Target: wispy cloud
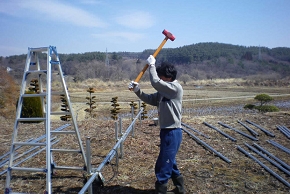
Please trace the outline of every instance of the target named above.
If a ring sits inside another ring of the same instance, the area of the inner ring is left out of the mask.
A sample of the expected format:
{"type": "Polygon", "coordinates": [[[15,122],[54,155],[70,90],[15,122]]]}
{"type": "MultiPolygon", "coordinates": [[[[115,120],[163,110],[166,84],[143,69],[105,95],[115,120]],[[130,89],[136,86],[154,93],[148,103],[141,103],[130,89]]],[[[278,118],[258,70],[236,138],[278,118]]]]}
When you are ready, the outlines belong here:
{"type": "Polygon", "coordinates": [[[155,21],[151,14],[141,11],[136,11],[131,13],[130,13],[119,16],[115,18],[117,23],[124,26],[135,29],[144,29],[152,27],[155,23],[155,21]]]}
{"type": "Polygon", "coordinates": [[[107,26],[107,24],[95,15],[92,14],[77,7],[62,3],[58,1],[41,1],[37,0],[21,1],[13,1],[13,0],[8,3],[1,3],[0,12],[11,15],[20,14],[27,15],[27,13],[31,13],[30,17],[43,18],[60,22],[64,22],[72,24],[77,26],[94,27],[102,27],[102,28],[107,26]]]}
{"type": "Polygon", "coordinates": [[[127,40],[131,42],[135,42],[143,38],[144,36],[144,34],[138,33],[122,32],[108,32],[101,34],[102,33],[98,34],[92,34],[92,36],[100,38],[107,38],[108,40],[113,39],[121,39],[119,38],[126,40],[127,42],[127,40]]]}

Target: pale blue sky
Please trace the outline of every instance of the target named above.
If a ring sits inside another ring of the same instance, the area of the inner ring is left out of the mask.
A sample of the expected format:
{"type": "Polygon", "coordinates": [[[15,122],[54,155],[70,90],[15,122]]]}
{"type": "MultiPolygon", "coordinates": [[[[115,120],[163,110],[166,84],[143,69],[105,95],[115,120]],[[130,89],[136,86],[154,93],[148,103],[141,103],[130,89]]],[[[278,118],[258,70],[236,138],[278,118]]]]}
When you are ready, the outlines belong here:
{"type": "Polygon", "coordinates": [[[215,42],[246,46],[264,46],[269,48],[280,47],[290,47],[290,0],[171,0],[81,0],[0,0],[0,56],[6,56],[22,54],[27,54],[28,47],[37,47],[56,46],[59,53],[80,53],[97,51],[104,52],[117,52],[121,51],[136,52],[141,52],[146,49],[156,49],[164,38],[162,31],[166,29],[176,36],[175,41],[167,41],[165,48],[174,48],[204,42],[215,42]]]}

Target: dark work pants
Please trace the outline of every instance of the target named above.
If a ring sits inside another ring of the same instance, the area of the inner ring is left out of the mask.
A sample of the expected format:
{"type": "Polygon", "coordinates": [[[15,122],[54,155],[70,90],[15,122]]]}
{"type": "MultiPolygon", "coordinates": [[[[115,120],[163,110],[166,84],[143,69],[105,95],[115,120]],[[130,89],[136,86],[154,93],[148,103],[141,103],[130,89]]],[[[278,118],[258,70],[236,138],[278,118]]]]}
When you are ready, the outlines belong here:
{"type": "Polygon", "coordinates": [[[181,143],[182,139],[182,132],[181,128],[177,128],[175,129],[161,129],[160,134],[160,151],[155,166],[155,173],[157,180],[160,184],[166,184],[171,177],[176,177],[180,175],[175,158],[181,143]]]}

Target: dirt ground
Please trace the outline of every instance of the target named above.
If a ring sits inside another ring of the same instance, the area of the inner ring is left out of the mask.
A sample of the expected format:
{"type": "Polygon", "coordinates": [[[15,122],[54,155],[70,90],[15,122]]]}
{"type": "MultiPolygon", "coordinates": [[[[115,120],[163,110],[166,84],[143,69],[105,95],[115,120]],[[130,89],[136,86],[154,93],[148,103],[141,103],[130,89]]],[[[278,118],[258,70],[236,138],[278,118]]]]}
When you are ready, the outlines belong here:
{"type": "MultiPolygon", "coordinates": [[[[281,111],[276,113],[269,113],[263,114],[253,111],[248,111],[243,109],[244,102],[224,104],[220,106],[214,106],[210,105],[185,109],[182,122],[199,131],[199,133],[185,127],[184,128],[225,157],[231,161],[227,162],[183,131],[183,140],[177,156],[177,163],[185,179],[186,192],[192,194],[225,193],[262,193],[281,194],[290,192],[290,188],[281,182],[281,178],[290,184],[290,179],[288,175],[254,152],[249,150],[245,144],[251,145],[256,144],[262,147],[289,165],[289,154],[270,144],[269,140],[274,141],[290,149],[290,140],[278,130],[276,125],[283,125],[290,128],[290,113],[289,99],[277,101],[281,111]],[[252,134],[238,122],[239,119],[258,133],[257,141],[248,138],[232,130],[218,125],[219,121],[247,134],[252,134]],[[256,162],[238,150],[238,145],[250,153],[279,176],[280,181],[256,162]],[[246,120],[254,122],[275,135],[275,137],[269,136],[256,127],[246,122],[246,120]],[[237,140],[235,141],[230,140],[217,131],[205,125],[204,122],[208,123],[237,140]],[[201,133],[209,137],[204,137],[201,133]]],[[[116,157],[106,164],[101,172],[104,179],[104,186],[94,188],[94,193],[112,193],[127,194],[141,193],[145,194],[154,193],[154,185],[155,181],[154,168],[159,149],[159,128],[153,124],[152,117],[157,116],[153,114],[149,119],[141,122],[138,120],[134,128],[134,134],[130,133],[124,143],[123,156],[116,161],[116,157]]],[[[78,125],[84,150],[86,146],[86,138],[90,136],[92,165],[95,170],[101,164],[116,143],[115,136],[115,121],[103,119],[105,117],[78,120],[78,125]]],[[[53,193],[78,193],[84,185],[84,180],[90,176],[84,171],[55,170],[52,179],[52,187],[53,193]]],[[[42,193],[45,189],[45,173],[33,173],[14,172],[11,182],[11,187],[14,192],[42,193]]],[[[14,121],[1,118],[1,139],[0,156],[9,151],[14,121]]],[[[78,154],[59,154],[54,154],[54,160],[57,165],[74,166],[83,166],[82,157],[78,154]]],[[[19,135],[24,141],[44,134],[42,129],[43,123],[22,124],[24,131],[19,131],[19,135]]],[[[37,167],[45,165],[45,153],[41,153],[20,165],[37,167]]],[[[53,146],[58,147],[75,146],[76,140],[68,134],[55,138],[60,141],[53,146]]],[[[128,128],[131,122],[130,117],[122,118],[122,133],[128,128]]],[[[52,120],[51,128],[54,129],[65,124],[65,121],[52,120]]],[[[6,173],[0,176],[0,190],[4,192],[6,173]]],[[[0,171],[4,171],[8,167],[4,164],[0,171]]],[[[168,189],[174,188],[170,180],[168,189]]],[[[19,153],[24,152],[20,148],[19,153]]],[[[115,156],[120,156],[119,152],[115,156]]]]}

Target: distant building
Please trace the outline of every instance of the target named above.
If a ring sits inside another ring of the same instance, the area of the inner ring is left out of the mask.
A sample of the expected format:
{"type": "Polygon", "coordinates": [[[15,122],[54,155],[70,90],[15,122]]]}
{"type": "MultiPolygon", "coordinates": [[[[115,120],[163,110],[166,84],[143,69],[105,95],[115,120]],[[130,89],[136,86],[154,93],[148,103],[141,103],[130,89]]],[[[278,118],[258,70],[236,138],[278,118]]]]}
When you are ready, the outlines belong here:
{"type": "Polygon", "coordinates": [[[6,68],[7,72],[13,71],[11,70],[14,70],[9,67],[6,68]]]}

